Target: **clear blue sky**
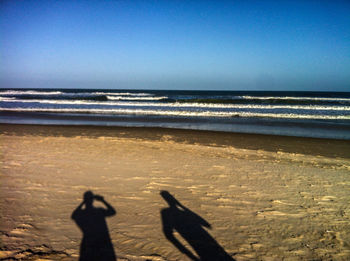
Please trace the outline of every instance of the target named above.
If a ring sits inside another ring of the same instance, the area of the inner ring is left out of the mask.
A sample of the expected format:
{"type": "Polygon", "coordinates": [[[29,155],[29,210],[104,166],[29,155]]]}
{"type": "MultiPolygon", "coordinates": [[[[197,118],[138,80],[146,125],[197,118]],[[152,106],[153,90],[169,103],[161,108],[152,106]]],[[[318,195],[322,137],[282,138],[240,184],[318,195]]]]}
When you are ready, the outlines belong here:
{"type": "Polygon", "coordinates": [[[248,1],[175,1],[87,1],[32,1],[0,0],[0,87],[83,88],[198,89],[257,90],[285,90],[350,91],[350,1],[296,1],[248,1]]]}

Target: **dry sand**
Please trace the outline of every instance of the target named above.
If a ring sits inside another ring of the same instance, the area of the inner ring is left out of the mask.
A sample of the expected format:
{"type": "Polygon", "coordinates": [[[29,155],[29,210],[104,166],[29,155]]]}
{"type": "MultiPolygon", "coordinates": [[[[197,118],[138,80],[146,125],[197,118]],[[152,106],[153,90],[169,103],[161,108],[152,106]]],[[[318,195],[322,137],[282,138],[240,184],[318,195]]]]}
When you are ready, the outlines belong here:
{"type": "MultiPolygon", "coordinates": [[[[71,218],[72,213],[82,201],[83,193],[89,190],[104,197],[116,210],[117,215],[107,218],[109,232],[118,260],[191,260],[181,252],[164,236],[160,211],[169,206],[159,193],[164,190],[172,194],[186,209],[200,216],[211,225],[211,229],[203,228],[230,255],[236,260],[350,260],[350,141],[294,138],[272,136],[158,129],[0,125],[1,152],[0,201],[0,260],[78,260],[82,233],[71,218]]],[[[188,243],[175,231],[175,236],[190,250],[188,243]]]]}

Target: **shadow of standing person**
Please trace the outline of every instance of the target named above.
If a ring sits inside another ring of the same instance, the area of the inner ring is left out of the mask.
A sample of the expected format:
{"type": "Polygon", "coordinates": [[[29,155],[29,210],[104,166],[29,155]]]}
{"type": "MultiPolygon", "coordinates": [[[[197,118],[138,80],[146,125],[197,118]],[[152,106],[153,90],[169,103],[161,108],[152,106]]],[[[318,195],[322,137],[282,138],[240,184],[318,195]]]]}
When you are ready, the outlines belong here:
{"type": "Polygon", "coordinates": [[[178,249],[180,251],[188,256],[191,260],[216,261],[233,261],[234,259],[228,254],[225,251],[217,242],[203,227],[211,228],[210,224],[202,218],[184,206],[167,191],[161,191],[160,193],[163,198],[170,206],[161,210],[161,216],[163,227],[163,231],[167,239],[175,245],[178,249]],[[187,249],[173,234],[175,229],[191,246],[198,256],[198,257],[193,254],[191,250],[187,249]]]}
{"type": "Polygon", "coordinates": [[[115,209],[105,201],[103,197],[98,195],[94,195],[91,191],[84,192],[84,200],[73,212],[71,217],[76,223],[83,233],[83,237],[80,248],[80,261],[93,261],[97,260],[112,261],[116,260],[116,256],[114,250],[110,237],[105,217],[116,215],[115,209]],[[97,208],[92,205],[94,200],[102,202],[107,208],[97,208]]]}

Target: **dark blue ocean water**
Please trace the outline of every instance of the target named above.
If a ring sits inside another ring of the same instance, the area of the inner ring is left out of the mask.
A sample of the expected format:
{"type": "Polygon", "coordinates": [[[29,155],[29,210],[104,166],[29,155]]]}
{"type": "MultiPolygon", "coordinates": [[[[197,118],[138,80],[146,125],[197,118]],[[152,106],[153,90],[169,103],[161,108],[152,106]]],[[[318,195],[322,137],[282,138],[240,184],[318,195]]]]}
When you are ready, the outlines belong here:
{"type": "Polygon", "coordinates": [[[32,90],[26,89],[18,90],[0,89],[0,123],[43,124],[124,126],[178,128],[265,134],[341,139],[350,139],[350,93],[310,92],[269,92],[247,91],[193,91],[125,90],[39,89],[32,90]]]}

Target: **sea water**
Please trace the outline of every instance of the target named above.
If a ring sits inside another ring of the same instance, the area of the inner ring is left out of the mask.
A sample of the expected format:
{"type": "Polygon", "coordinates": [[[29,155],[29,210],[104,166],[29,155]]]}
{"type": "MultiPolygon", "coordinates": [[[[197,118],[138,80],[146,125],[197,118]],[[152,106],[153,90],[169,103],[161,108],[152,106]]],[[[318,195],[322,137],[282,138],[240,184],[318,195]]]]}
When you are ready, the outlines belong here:
{"type": "Polygon", "coordinates": [[[255,91],[181,91],[159,90],[123,90],[59,89],[0,89],[0,123],[28,124],[85,125],[148,127],[156,127],[207,130],[246,133],[266,134],[337,139],[350,139],[350,93],[330,92],[277,92],[255,91]]]}

